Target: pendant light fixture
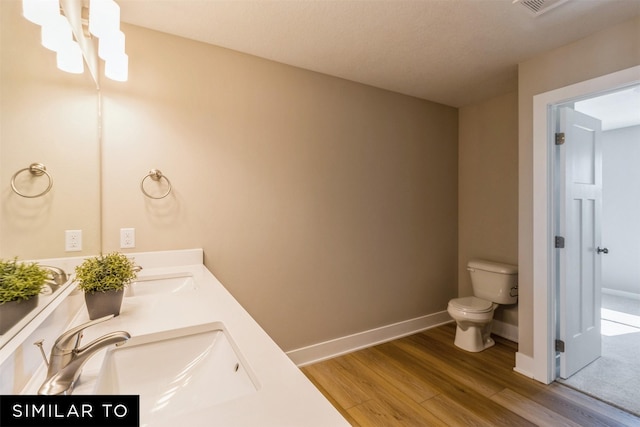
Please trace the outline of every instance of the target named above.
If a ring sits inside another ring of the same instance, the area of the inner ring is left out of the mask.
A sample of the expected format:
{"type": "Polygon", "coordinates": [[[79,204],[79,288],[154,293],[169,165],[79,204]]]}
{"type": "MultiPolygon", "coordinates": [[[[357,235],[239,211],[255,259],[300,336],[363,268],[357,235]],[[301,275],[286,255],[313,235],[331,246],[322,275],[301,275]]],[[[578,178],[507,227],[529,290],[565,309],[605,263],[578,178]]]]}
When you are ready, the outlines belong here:
{"type": "Polygon", "coordinates": [[[86,37],[97,40],[98,46],[98,55],[105,63],[104,68],[106,77],[118,81],[126,81],[128,77],[128,57],[125,52],[125,35],[120,29],[120,6],[113,0],[89,0],[88,9],[81,4],[81,0],[64,1],[61,5],[60,0],[22,0],[23,8],[23,16],[30,21],[41,26],[41,35],[42,45],[48,49],[56,52],[58,69],[72,73],[83,73],[84,69],[83,55],[95,54],[93,49],[89,52],[83,50],[78,42],[78,37],[86,37]],[[73,25],[63,5],[68,8],[77,6],[80,10],[82,28],[74,31],[73,25]]]}

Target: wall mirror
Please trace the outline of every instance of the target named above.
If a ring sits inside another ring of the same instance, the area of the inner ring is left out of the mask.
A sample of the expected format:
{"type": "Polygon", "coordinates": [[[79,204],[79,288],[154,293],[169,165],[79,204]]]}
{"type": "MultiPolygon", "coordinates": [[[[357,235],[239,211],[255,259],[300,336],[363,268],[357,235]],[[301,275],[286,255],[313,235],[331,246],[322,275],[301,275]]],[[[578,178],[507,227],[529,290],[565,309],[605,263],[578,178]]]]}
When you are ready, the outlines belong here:
{"type": "MultiPolygon", "coordinates": [[[[88,70],[81,74],[69,74],[58,69],[56,65],[56,53],[41,46],[40,27],[26,20],[22,15],[22,2],[18,0],[1,0],[0,6],[0,259],[36,260],[94,255],[100,252],[100,163],[99,89],[88,70]],[[73,251],[65,250],[65,230],[81,230],[81,249],[73,251]],[[14,180],[16,188],[26,196],[36,195],[46,189],[50,178],[54,183],[49,191],[37,197],[22,197],[11,186],[12,177],[21,170],[14,180]],[[48,174],[32,175],[28,169],[34,162],[44,165],[48,174]]],[[[0,337],[0,349],[18,332],[17,327],[29,322],[27,318],[0,337]]],[[[44,307],[57,299],[55,294],[46,298],[28,316],[33,319],[44,307]]]]}

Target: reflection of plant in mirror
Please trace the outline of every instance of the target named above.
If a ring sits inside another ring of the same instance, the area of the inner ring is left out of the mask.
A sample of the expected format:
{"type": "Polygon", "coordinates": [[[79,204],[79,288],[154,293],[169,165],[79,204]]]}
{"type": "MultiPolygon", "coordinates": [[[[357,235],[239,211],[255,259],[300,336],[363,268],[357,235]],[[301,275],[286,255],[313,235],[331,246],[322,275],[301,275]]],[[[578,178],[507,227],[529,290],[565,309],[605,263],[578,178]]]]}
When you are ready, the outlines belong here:
{"type": "Polygon", "coordinates": [[[127,257],[123,254],[116,252],[96,257],[88,258],[80,265],[76,267],[75,271],[76,275],[75,279],[78,283],[78,287],[86,293],[105,292],[111,290],[121,291],[137,277],[135,266],[132,260],[127,257]]]}
{"type": "Polygon", "coordinates": [[[4,260],[0,259],[0,305],[12,301],[28,300],[40,294],[48,276],[48,272],[35,263],[18,263],[15,258],[12,260],[4,260]]]}

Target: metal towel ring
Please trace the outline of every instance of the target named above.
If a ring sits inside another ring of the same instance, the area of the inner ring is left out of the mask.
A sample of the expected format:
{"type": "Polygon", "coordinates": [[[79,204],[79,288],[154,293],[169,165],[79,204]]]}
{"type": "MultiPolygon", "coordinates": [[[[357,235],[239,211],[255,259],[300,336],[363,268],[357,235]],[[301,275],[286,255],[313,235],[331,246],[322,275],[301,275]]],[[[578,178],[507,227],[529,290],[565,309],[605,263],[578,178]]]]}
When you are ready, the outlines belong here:
{"type": "Polygon", "coordinates": [[[155,199],[160,199],[164,198],[169,195],[172,189],[171,183],[167,177],[163,175],[161,171],[157,169],[153,169],[141,180],[141,189],[144,195],[150,198],[155,199]],[[144,188],[144,183],[147,178],[151,178],[154,181],[159,181],[162,179],[166,180],[167,184],[168,184],[168,188],[166,192],[160,196],[153,196],[148,193],[144,188]]]}
{"type": "Polygon", "coordinates": [[[46,167],[40,163],[32,163],[29,167],[18,170],[11,178],[11,186],[13,191],[20,196],[26,198],[35,198],[40,197],[48,193],[51,189],[53,185],[53,180],[50,174],[46,171],[46,167]],[[46,189],[40,193],[33,195],[27,195],[18,190],[15,184],[15,180],[17,176],[21,173],[27,171],[32,175],[36,177],[46,175],[48,179],[48,185],[46,189]]]}

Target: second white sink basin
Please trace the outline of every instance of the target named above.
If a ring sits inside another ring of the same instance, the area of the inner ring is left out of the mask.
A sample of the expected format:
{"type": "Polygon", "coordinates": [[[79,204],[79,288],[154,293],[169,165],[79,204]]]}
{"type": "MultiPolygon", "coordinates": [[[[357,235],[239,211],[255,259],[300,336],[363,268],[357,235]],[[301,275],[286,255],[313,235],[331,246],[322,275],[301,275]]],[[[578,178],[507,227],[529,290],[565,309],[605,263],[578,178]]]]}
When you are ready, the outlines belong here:
{"type": "Polygon", "coordinates": [[[179,293],[187,291],[193,291],[198,288],[197,284],[192,275],[183,273],[169,276],[151,276],[139,278],[126,289],[125,296],[129,297],[138,296],[158,295],[172,293],[179,293]]]}
{"type": "Polygon", "coordinates": [[[96,385],[95,394],[125,394],[140,395],[140,411],[141,425],[153,425],[156,419],[165,421],[169,418],[177,418],[181,414],[209,407],[256,392],[259,385],[222,323],[215,322],[201,325],[135,337],[119,347],[112,347],[106,354],[96,385]]]}

